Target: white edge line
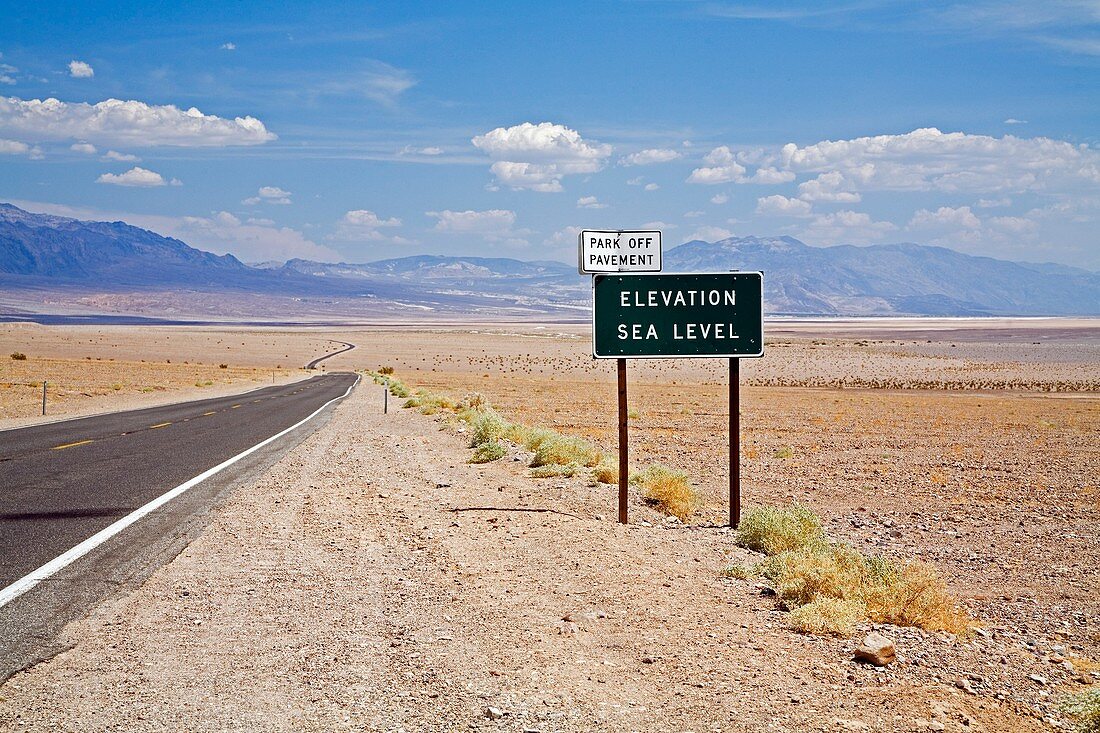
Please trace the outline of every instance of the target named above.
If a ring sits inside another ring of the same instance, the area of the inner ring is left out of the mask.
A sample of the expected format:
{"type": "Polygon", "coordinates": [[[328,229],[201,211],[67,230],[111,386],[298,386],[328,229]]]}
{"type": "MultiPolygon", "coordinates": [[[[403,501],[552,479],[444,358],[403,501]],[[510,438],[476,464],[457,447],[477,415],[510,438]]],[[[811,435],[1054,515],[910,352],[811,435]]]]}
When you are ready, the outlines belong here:
{"type": "Polygon", "coordinates": [[[16,581],[0,590],[0,608],[12,601],[102,544],[112,537],[191,488],[308,422],[330,405],[347,397],[361,379],[358,374],[356,380],[344,394],[327,402],[304,419],[168,491],[106,527],[67,551],[16,581]]]}

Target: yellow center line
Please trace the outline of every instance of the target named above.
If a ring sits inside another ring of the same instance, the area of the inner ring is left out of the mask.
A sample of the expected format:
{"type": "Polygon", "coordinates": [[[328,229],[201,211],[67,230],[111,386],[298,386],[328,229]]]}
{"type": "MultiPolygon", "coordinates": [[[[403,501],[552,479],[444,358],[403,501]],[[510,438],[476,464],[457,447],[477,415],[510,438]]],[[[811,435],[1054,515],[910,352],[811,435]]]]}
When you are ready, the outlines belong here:
{"type": "Polygon", "coordinates": [[[59,450],[77,446],[87,444],[94,441],[91,439],[83,440],[64,444],[53,447],[51,450],[59,450]]]}
{"type": "Polygon", "coordinates": [[[166,422],[158,424],[153,425],[148,429],[153,429],[162,428],[168,426],[172,424],[171,422],[166,422]]]}
{"type": "Polygon", "coordinates": [[[239,404],[234,404],[236,405],[232,405],[230,409],[236,409],[241,407],[243,405],[239,404]]]}
{"type": "Polygon", "coordinates": [[[216,414],[216,411],[210,411],[203,413],[203,416],[208,416],[216,414]]]}

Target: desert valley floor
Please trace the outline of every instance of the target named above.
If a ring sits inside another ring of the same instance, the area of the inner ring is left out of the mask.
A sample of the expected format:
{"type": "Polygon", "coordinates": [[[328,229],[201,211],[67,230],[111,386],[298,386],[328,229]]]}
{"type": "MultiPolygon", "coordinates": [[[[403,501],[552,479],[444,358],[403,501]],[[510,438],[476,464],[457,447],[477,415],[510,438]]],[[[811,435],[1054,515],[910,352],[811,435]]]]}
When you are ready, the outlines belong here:
{"type": "MultiPolygon", "coordinates": [[[[531,478],[522,447],[493,463],[472,466],[463,427],[447,415],[402,408],[394,397],[382,415],[382,389],[367,377],[325,425],[219,508],[202,536],[135,591],[105,602],[63,632],[72,648],[10,678],[0,689],[0,728],[79,730],[319,730],[988,731],[1069,729],[1058,702],[1100,680],[1100,322],[1093,320],[770,321],[765,358],[742,364],[742,485],[746,505],[803,503],[821,515],[830,538],[897,560],[922,559],[935,565],[980,630],[966,637],[887,626],[900,660],[882,669],[852,662],[853,639],[797,633],[759,580],[728,577],[725,569],[760,558],[736,545],[726,527],[727,364],[721,360],[638,361],[630,364],[631,462],[638,467],[659,463],[688,472],[704,503],[686,523],[674,521],[632,496],[630,526],[614,523],[614,488],[581,472],[571,477],[531,478]]],[[[357,347],[324,363],[326,371],[392,369],[409,387],[458,397],[480,392],[507,418],[584,437],[615,454],[615,362],[591,360],[587,331],[574,325],[364,326],[310,328],[41,326],[3,323],[0,327],[0,427],[237,391],[309,376],[300,366],[347,341],[357,347]],[[47,381],[47,418],[40,417],[43,379],[47,381]]]]}

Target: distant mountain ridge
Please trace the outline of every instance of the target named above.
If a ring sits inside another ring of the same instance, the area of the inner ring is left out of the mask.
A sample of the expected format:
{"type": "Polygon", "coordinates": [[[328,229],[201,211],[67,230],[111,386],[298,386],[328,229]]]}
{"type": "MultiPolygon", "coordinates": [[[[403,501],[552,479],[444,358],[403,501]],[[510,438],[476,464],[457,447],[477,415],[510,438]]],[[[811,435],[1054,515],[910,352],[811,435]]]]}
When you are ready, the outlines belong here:
{"type": "Polygon", "coordinates": [[[740,237],[711,243],[695,240],[665,252],[666,271],[721,271],[730,269],[761,270],[765,273],[765,300],[771,313],[865,314],[976,315],[1100,315],[1100,274],[1063,265],[1021,263],[963,254],[944,247],[911,244],[811,247],[791,237],[740,237]]]}
{"type": "MultiPolygon", "coordinates": [[[[134,307],[159,308],[165,301],[142,293],[190,293],[204,314],[218,312],[220,299],[235,298],[231,311],[238,314],[262,302],[268,312],[365,316],[374,313],[429,312],[517,317],[554,316],[581,318],[590,307],[590,282],[570,265],[553,261],[526,261],[508,258],[419,255],[362,263],[322,263],[299,259],[248,266],[231,255],[218,256],[122,222],[86,222],[64,217],[30,213],[9,204],[0,204],[0,288],[6,292],[56,293],[50,302],[79,294],[126,294],[134,307]]],[[[1022,263],[966,255],[947,248],[913,244],[813,247],[791,237],[749,237],[712,242],[690,241],[663,253],[666,272],[753,270],[764,271],[766,312],[776,314],[819,315],[1100,315],[1100,273],[1051,263],[1022,263]]]]}

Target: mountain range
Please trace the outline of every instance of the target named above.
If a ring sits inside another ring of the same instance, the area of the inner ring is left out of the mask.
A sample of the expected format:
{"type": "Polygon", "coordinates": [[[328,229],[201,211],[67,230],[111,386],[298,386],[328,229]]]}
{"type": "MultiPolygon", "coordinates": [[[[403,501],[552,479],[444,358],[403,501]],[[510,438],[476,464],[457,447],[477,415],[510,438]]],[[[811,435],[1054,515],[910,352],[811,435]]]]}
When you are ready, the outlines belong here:
{"type": "MultiPolygon", "coordinates": [[[[28,212],[9,204],[0,204],[0,303],[40,311],[62,305],[74,309],[226,316],[357,318],[414,314],[444,316],[587,318],[591,284],[572,266],[554,261],[421,255],[358,264],[314,262],[300,259],[250,266],[229,255],[219,256],[123,222],[92,222],[28,212]]],[[[812,315],[1100,315],[1100,274],[1063,265],[1022,263],[967,255],[947,248],[913,244],[813,247],[790,237],[749,237],[712,242],[691,241],[664,252],[665,272],[720,272],[735,269],[764,271],[766,311],[773,314],[812,315]]]]}

